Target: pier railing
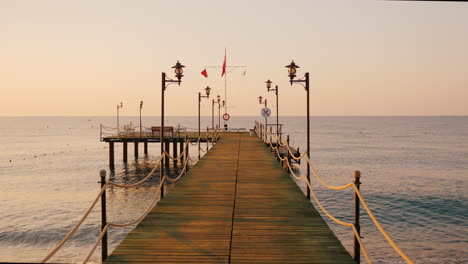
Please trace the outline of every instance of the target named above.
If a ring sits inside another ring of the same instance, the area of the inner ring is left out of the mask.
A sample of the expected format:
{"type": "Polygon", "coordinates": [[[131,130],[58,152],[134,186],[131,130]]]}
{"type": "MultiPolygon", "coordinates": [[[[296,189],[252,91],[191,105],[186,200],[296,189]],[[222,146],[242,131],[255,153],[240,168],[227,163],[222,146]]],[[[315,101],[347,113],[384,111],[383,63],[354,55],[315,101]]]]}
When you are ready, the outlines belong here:
{"type": "MultiPolygon", "coordinates": [[[[141,127],[133,125],[132,124],[128,125],[120,126],[119,128],[115,127],[111,127],[100,124],[100,142],[106,137],[131,138],[154,138],[158,139],[160,137],[159,132],[154,133],[151,127],[141,127]]],[[[197,133],[199,128],[185,127],[178,125],[180,126],[174,127],[174,132],[168,135],[166,131],[165,138],[183,138],[185,134],[189,134],[193,135],[196,131],[197,133]]],[[[206,132],[212,135],[217,134],[224,132],[246,132],[249,131],[245,128],[230,128],[222,129],[218,127],[212,128],[206,127],[206,132]]],[[[205,129],[202,130],[205,131],[205,129]]]]}
{"type": "Polygon", "coordinates": [[[342,186],[334,186],[327,184],[315,169],[306,151],[299,155],[289,146],[289,139],[281,143],[279,135],[268,131],[264,124],[255,121],[254,130],[258,137],[270,147],[274,154],[291,176],[298,180],[304,180],[310,191],[313,198],[324,214],[337,224],[351,228],[354,235],[354,260],[360,264],[360,257],[361,249],[367,263],[371,264],[372,262],[361,238],[360,233],[360,205],[362,205],[370,218],[380,232],[395,251],[408,263],[412,264],[414,263],[393,240],[390,236],[384,229],[372,212],[363,197],[360,191],[360,183],[361,174],[358,170],[354,172],[354,180],[342,186]],[[305,159],[309,165],[313,174],[321,185],[333,190],[342,190],[353,187],[355,204],[354,209],[354,222],[350,223],[339,220],[327,211],[313,190],[310,182],[305,175],[299,176],[295,174],[291,166],[291,159],[298,161],[305,159]],[[287,151],[286,155],[279,152],[280,147],[285,147],[287,151]]]}
{"type": "Polygon", "coordinates": [[[184,150],[178,157],[173,157],[166,151],[158,159],[154,167],[144,178],[137,182],[132,184],[121,184],[110,181],[106,181],[106,170],[100,170],[101,187],[100,191],[96,196],[92,203],[80,219],[70,230],[60,242],[50,251],[48,255],[41,260],[40,263],[46,263],[53,257],[76,232],[87,218],[100,199],[101,201],[101,232],[83,262],[87,263],[101,241],[102,256],[101,257],[103,262],[108,256],[107,243],[107,232],[110,227],[120,228],[129,226],[137,223],[145,217],[151,210],[163,197],[160,195],[164,187],[166,182],[176,183],[181,177],[187,173],[189,162],[194,162],[198,159],[192,159],[189,154],[188,145],[199,145],[198,152],[207,152],[209,149],[209,145],[213,146],[220,136],[220,131],[216,129],[217,130],[209,131],[202,137],[198,137],[197,142],[191,142],[185,135],[184,150]],[[182,160],[183,164],[182,170],[176,178],[171,178],[165,175],[160,180],[157,190],[152,199],[149,205],[139,217],[129,222],[124,223],[108,222],[106,208],[106,191],[109,186],[126,189],[136,187],[148,181],[164,163],[165,157],[175,161],[182,160]],[[199,144],[202,140],[207,142],[206,149],[201,148],[199,144]]]}

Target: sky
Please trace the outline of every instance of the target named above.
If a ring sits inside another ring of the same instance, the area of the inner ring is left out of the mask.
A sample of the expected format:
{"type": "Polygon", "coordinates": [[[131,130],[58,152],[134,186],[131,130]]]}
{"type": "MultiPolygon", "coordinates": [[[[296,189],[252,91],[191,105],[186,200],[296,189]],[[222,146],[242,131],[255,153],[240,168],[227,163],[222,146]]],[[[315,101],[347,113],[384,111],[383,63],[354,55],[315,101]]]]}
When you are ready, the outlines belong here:
{"type": "Polygon", "coordinates": [[[246,66],[245,77],[242,68],[231,71],[227,77],[227,111],[230,115],[245,116],[259,116],[262,106],[258,102],[257,96],[265,96],[272,111],[276,112],[275,93],[266,91],[265,82],[268,78],[279,87],[279,116],[300,116],[306,114],[306,91],[300,84],[289,85],[286,66],[293,60],[299,65],[298,78],[310,73],[310,115],[327,116],[367,116],[468,115],[468,3],[446,2],[413,2],[366,0],[292,0],[288,1],[270,0],[199,0],[158,1],[154,0],[123,1],[119,0],[40,0],[0,0],[0,116],[115,116],[117,103],[124,102],[120,114],[124,116],[138,116],[140,100],[144,101],[142,113],[147,116],[159,116],[161,112],[161,73],[165,71],[170,79],[174,77],[172,66],[178,61],[186,66],[181,85],[170,85],[165,92],[165,113],[169,116],[196,116],[198,107],[198,94],[207,86],[212,87],[212,97],[201,101],[202,115],[211,116],[211,100],[218,94],[225,98],[224,79],[216,69],[208,68],[208,79],[199,74],[207,66],[222,66],[225,48],[227,52],[227,66],[246,66]]]}

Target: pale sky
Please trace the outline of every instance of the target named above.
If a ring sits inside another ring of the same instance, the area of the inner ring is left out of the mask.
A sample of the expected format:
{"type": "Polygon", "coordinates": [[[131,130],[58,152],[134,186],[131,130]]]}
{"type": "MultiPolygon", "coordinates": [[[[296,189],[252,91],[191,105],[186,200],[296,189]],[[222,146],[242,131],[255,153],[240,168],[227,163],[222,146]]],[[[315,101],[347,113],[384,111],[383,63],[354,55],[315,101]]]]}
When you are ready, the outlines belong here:
{"type": "MultiPolygon", "coordinates": [[[[144,101],[143,114],[149,116],[160,116],[161,71],[173,77],[172,67],[178,59],[186,66],[181,86],[171,85],[166,91],[166,115],[188,116],[197,114],[197,93],[208,85],[212,88],[213,98],[218,94],[224,97],[224,80],[216,70],[208,69],[209,77],[205,79],[200,73],[206,65],[222,65],[225,47],[227,51],[227,65],[247,65],[246,75],[239,69],[228,74],[228,112],[232,115],[259,116],[258,96],[268,97],[270,108],[275,112],[274,92],[267,93],[264,82],[269,78],[280,88],[280,115],[305,115],[305,89],[297,84],[289,86],[286,66],[293,58],[300,67],[298,77],[309,71],[311,80],[311,115],[468,115],[468,3],[445,2],[410,2],[363,0],[292,0],[288,1],[270,0],[198,0],[159,1],[155,0],[122,1],[116,0],[99,1],[95,0],[0,0],[0,116],[35,116],[39,115],[110,116],[115,115],[117,103],[123,101],[122,115],[138,115],[140,99],[144,101]]],[[[202,101],[202,115],[211,115],[211,99],[202,101]]]]}

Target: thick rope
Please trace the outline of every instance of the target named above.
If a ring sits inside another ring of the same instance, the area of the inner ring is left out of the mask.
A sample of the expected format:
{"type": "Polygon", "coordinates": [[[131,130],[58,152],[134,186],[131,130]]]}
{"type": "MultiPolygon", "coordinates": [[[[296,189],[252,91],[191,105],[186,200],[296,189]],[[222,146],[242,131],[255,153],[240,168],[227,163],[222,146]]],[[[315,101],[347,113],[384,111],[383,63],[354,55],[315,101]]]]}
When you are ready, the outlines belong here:
{"type": "Polygon", "coordinates": [[[109,227],[110,226],[109,223],[106,223],[105,227],[103,229],[100,233],[98,238],[95,243],[91,249],[89,253],[83,262],[83,264],[86,263],[94,252],[97,247],[99,243],[102,239],[104,235],[109,227]]]}
{"type": "Polygon", "coordinates": [[[364,243],[362,241],[359,233],[356,228],[354,224],[353,223],[352,230],[353,232],[356,239],[357,239],[360,246],[368,264],[372,264],[372,263],[369,256],[367,251],[365,247],[364,248],[364,243]]]}
{"type": "Polygon", "coordinates": [[[91,205],[85,213],[77,223],[67,234],[46,257],[41,260],[40,263],[44,263],[48,261],[51,257],[55,255],[55,254],[68,240],[76,231],[88,216],[98,201],[108,185],[108,183],[106,183],[101,189],[100,191],[91,205]]]}
{"type": "Polygon", "coordinates": [[[414,263],[396,244],[390,237],[377,220],[374,215],[369,208],[357,186],[353,183],[352,185],[361,202],[361,203],[366,210],[369,216],[372,220],[376,226],[389,243],[400,256],[408,263],[414,263]]]}
{"type": "Polygon", "coordinates": [[[92,210],[93,209],[103,193],[106,190],[107,186],[114,186],[124,188],[128,188],[137,186],[146,181],[154,172],[159,164],[160,164],[161,158],[160,158],[157,163],[153,169],[145,178],[138,182],[134,184],[126,185],[114,183],[109,181],[103,186],[91,205],[85,213],[75,225],[59,243],[55,247],[46,257],[42,259],[40,263],[44,263],[48,261],[51,257],[55,255],[58,250],[66,243],[81,225],[84,221],[89,215],[92,210]]]}
{"type": "Polygon", "coordinates": [[[123,188],[130,188],[135,187],[145,182],[153,175],[161,161],[163,157],[164,156],[160,156],[160,157],[152,171],[146,176],[141,180],[135,183],[131,184],[120,184],[112,182],[107,182],[108,185],[123,188]]]}
{"type": "Polygon", "coordinates": [[[124,223],[119,223],[121,224],[115,223],[109,223],[110,226],[115,227],[126,227],[134,224],[143,219],[151,210],[154,206],[157,201],[166,176],[164,176],[158,187],[158,191],[155,194],[155,195],[147,209],[145,210],[141,216],[134,220],[130,222],[124,223]]]}
{"type": "MultiPolygon", "coordinates": [[[[415,263],[400,249],[383,228],[373,214],[367,205],[360,191],[354,182],[351,182],[345,185],[341,186],[332,186],[326,183],[318,174],[312,164],[309,157],[305,151],[300,157],[295,157],[292,152],[288,144],[286,144],[289,153],[293,159],[298,160],[305,156],[308,163],[314,175],[320,183],[330,189],[337,190],[342,190],[348,188],[352,186],[357,194],[366,211],[376,226],[389,243],[400,256],[408,263],[415,263]]],[[[328,212],[323,206],[318,199],[315,193],[312,189],[311,184],[306,180],[306,184],[309,188],[314,199],[324,213],[331,219],[335,222],[341,225],[345,226],[352,227],[353,232],[359,243],[363,251],[363,253],[368,263],[372,263],[358,233],[354,225],[355,224],[347,223],[337,219],[328,212]]],[[[295,178],[299,180],[305,179],[305,176],[299,177],[294,173],[289,163],[288,159],[285,159],[287,165],[289,169],[290,174],[295,178]]],[[[275,150],[277,157],[280,157],[278,149],[278,145],[282,145],[280,144],[276,136],[276,147],[272,146],[271,142],[266,140],[265,142],[269,143],[271,149],[275,150]]],[[[281,162],[285,160],[280,158],[281,162]]]]}

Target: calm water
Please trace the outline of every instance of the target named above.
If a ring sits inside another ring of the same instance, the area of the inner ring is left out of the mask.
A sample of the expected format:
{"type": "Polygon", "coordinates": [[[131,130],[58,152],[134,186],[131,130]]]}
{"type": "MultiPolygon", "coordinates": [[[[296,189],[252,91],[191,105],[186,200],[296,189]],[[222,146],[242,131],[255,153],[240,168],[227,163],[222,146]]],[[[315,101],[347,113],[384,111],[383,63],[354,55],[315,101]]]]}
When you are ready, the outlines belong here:
{"type": "MultiPolygon", "coordinates": [[[[468,200],[466,195],[468,175],[468,117],[312,117],[311,122],[311,155],[316,169],[327,182],[338,185],[348,183],[352,178],[353,170],[362,171],[362,191],[366,200],[381,223],[403,250],[417,263],[468,263],[468,227],[468,200]]],[[[0,262],[35,262],[45,256],[63,237],[89,206],[99,190],[98,177],[99,169],[107,169],[108,155],[107,144],[99,142],[99,123],[115,127],[115,117],[0,117],[0,238],[0,262]]],[[[134,189],[111,189],[108,193],[109,219],[121,222],[129,221],[145,209],[158,182],[156,179],[134,189]]],[[[99,232],[100,212],[96,209],[74,237],[52,261],[79,262],[83,260],[99,232]]],[[[141,154],[139,160],[134,160],[129,150],[129,162],[125,166],[121,161],[121,145],[116,148],[116,170],[109,175],[113,181],[130,183],[142,178],[153,167],[158,156],[159,146],[150,144],[148,157],[141,154]]],[[[364,240],[375,263],[403,263],[379,234],[367,216],[363,214],[361,223],[364,240]]],[[[321,189],[313,179],[314,189],[329,211],[344,221],[353,221],[352,192],[321,189]]],[[[291,136],[291,144],[305,150],[305,117],[287,117],[280,120],[285,126],[285,132],[291,136]]],[[[329,223],[348,250],[353,251],[351,230],[329,223]]],[[[182,124],[195,129],[197,117],[167,117],[167,125],[182,124]]],[[[111,251],[126,234],[130,228],[110,230],[111,251]]],[[[253,127],[254,117],[233,117],[230,127],[253,127]]],[[[159,118],[143,118],[143,124],[159,125],[159,118]]],[[[131,122],[138,124],[138,117],[121,117],[121,124],[131,122]]],[[[201,120],[204,127],[212,123],[209,117],[201,120]]],[[[297,167],[300,174],[305,174],[305,163],[297,167]]],[[[98,249],[92,260],[98,262],[100,258],[98,249]]],[[[298,182],[299,186],[304,190],[304,183],[298,182]]],[[[176,174],[177,168],[169,173],[176,174]]]]}

